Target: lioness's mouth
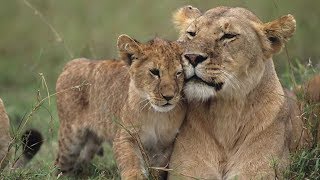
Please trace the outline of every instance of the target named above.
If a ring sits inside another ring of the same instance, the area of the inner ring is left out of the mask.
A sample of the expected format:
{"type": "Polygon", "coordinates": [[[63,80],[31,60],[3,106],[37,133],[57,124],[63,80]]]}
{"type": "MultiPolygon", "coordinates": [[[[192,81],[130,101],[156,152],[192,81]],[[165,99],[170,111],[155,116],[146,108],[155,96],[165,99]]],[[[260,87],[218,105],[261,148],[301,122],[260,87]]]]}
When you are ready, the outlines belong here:
{"type": "Polygon", "coordinates": [[[217,91],[221,90],[224,84],[223,82],[207,82],[198,77],[198,76],[195,75],[190,78],[186,80],[186,84],[187,83],[190,81],[199,83],[203,83],[209,86],[214,88],[217,91]]]}

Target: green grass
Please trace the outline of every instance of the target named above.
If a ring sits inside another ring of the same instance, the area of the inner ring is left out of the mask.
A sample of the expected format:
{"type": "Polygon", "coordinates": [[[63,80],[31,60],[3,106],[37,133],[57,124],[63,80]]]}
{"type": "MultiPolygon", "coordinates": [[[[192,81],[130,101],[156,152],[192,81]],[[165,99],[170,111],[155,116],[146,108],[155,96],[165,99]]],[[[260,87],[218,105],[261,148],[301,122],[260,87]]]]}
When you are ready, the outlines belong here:
{"type": "MultiPolygon", "coordinates": [[[[288,53],[293,65],[293,73],[298,84],[302,83],[311,75],[318,71],[316,67],[320,62],[319,58],[320,20],[320,11],[312,10],[316,7],[320,7],[320,2],[311,0],[302,1],[280,0],[265,1],[247,0],[233,0],[199,1],[183,0],[177,1],[167,0],[133,1],[125,0],[121,1],[73,0],[64,1],[42,0],[28,0],[38,12],[31,8],[22,0],[13,0],[0,3],[0,96],[3,100],[11,120],[12,132],[17,131],[18,125],[25,121],[28,114],[32,112],[32,116],[28,120],[25,128],[37,128],[45,136],[45,141],[39,153],[26,168],[13,172],[7,170],[0,174],[0,179],[55,179],[53,166],[57,150],[57,135],[59,124],[55,104],[55,97],[51,98],[50,105],[47,100],[36,111],[32,111],[39,99],[38,90],[41,95],[40,99],[46,97],[47,92],[43,85],[40,73],[44,74],[50,94],[55,93],[55,82],[65,63],[76,57],[84,57],[96,59],[117,58],[116,43],[117,37],[124,33],[142,41],[146,41],[156,35],[168,39],[177,39],[177,34],[170,19],[173,11],[183,5],[190,4],[204,10],[220,5],[239,6],[245,7],[256,13],[264,22],[289,13],[293,14],[297,21],[297,31],[294,37],[287,44],[288,53]],[[314,68],[307,67],[309,59],[313,62],[314,68]],[[39,17],[39,11],[43,16],[39,17]]],[[[320,177],[317,172],[319,165],[319,152],[318,148],[311,148],[293,155],[293,162],[287,173],[287,178],[299,179],[320,177]]],[[[89,169],[90,179],[118,179],[117,170],[109,147],[105,147],[105,157],[95,159],[89,169]]],[[[287,63],[288,55],[284,52],[273,58],[282,84],[289,89],[293,89],[292,77],[287,63]]]]}
{"type": "Polygon", "coordinates": [[[303,85],[309,78],[316,74],[320,73],[320,67],[315,67],[311,64],[304,65],[297,59],[293,60],[295,61],[291,61],[291,69],[288,63],[287,67],[281,75],[280,74],[282,84],[287,88],[291,89],[296,91],[298,101],[304,105],[304,110],[301,116],[307,123],[305,126],[309,129],[312,135],[313,140],[310,147],[302,149],[295,153],[291,154],[291,164],[284,173],[284,177],[287,179],[320,179],[320,148],[317,142],[318,137],[316,135],[318,131],[318,126],[314,126],[311,122],[320,122],[319,114],[314,114],[314,110],[320,108],[320,103],[318,102],[315,104],[309,104],[305,102],[304,94],[303,89],[297,90],[293,84],[296,83],[299,85],[303,85]]]}
{"type": "Polygon", "coordinates": [[[320,177],[320,150],[318,146],[317,147],[303,150],[292,155],[292,163],[291,163],[289,168],[288,169],[285,173],[285,177],[288,179],[319,179],[320,177]]]}

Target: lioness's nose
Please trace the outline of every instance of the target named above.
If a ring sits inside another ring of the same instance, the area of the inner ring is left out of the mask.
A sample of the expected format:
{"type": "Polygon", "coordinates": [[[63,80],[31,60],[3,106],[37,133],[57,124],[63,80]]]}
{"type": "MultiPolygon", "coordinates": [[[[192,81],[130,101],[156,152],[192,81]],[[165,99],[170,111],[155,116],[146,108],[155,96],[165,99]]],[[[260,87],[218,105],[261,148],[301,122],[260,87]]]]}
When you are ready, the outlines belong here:
{"type": "Polygon", "coordinates": [[[185,54],[184,56],[194,67],[198,65],[200,63],[204,61],[208,58],[208,56],[204,56],[199,54],[185,54]]]}

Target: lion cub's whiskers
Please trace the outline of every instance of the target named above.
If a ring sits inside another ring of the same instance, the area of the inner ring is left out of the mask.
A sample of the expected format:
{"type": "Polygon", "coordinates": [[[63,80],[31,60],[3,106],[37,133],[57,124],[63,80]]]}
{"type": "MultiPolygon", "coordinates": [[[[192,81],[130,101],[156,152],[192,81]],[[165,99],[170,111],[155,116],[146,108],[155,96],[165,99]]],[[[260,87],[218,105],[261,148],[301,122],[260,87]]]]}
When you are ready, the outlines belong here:
{"type": "Polygon", "coordinates": [[[148,99],[147,98],[142,100],[138,103],[140,104],[146,101],[148,101],[148,99]]]}
{"type": "Polygon", "coordinates": [[[151,99],[154,100],[162,100],[164,99],[160,98],[154,96],[150,96],[151,99]]]}
{"type": "Polygon", "coordinates": [[[144,106],[142,106],[142,109],[141,107],[140,112],[143,111],[144,108],[148,106],[148,104],[151,105],[151,104],[150,100],[146,99],[149,101],[146,102],[144,106]]]}

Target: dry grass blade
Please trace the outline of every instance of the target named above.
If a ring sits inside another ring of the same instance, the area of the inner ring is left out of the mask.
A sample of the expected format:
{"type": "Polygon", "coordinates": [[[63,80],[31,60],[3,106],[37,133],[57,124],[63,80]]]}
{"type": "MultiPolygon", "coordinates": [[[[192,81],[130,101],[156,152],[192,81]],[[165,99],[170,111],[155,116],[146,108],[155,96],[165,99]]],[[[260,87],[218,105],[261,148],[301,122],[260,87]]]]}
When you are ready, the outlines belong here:
{"type": "Polygon", "coordinates": [[[74,57],[73,53],[71,51],[65,43],[62,37],[54,27],[53,25],[48,22],[41,12],[34,7],[29,1],[25,0],[23,0],[24,4],[32,10],[34,11],[35,15],[39,16],[42,21],[48,26],[54,35],[56,39],[57,42],[62,43],[64,47],[71,59],[74,57]]]}

